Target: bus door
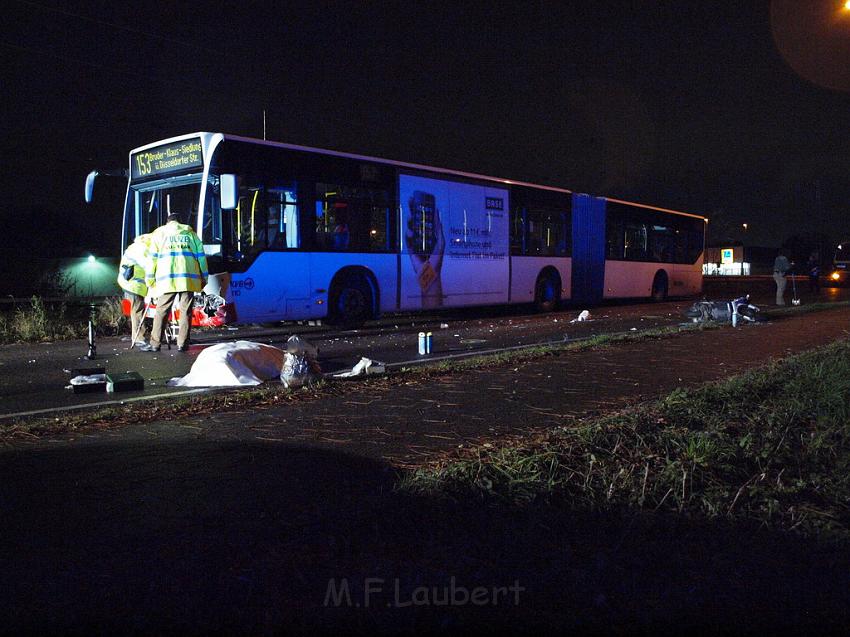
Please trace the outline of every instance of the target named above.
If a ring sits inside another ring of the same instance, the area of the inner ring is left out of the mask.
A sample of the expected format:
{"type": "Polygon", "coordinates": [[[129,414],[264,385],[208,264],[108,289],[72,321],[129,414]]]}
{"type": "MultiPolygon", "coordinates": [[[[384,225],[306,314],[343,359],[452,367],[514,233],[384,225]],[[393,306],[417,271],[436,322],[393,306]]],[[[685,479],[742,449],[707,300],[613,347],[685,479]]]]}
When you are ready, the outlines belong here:
{"type": "Polygon", "coordinates": [[[240,184],[238,205],[235,209],[222,211],[224,267],[230,274],[229,297],[236,306],[239,322],[268,321],[305,318],[309,316],[310,302],[309,259],[307,253],[301,251],[301,232],[298,211],[296,188],[286,185],[267,185],[253,184],[245,178],[240,184]]]}

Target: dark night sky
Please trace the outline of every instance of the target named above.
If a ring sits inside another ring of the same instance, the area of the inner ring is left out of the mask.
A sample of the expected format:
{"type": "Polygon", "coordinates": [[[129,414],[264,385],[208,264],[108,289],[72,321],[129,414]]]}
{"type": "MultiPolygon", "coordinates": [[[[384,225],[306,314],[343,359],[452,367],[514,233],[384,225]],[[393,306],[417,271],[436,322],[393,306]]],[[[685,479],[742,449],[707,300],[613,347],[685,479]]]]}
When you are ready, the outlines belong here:
{"type": "Polygon", "coordinates": [[[850,193],[850,13],[839,16],[836,0],[671,0],[564,2],[281,2],[187,3],[94,1],[85,3],[12,0],[5,5],[1,51],[3,202],[0,212],[7,245],[35,232],[49,253],[118,252],[122,183],[98,183],[95,206],[82,203],[83,178],[90,169],[125,166],[130,148],[188,131],[213,130],[261,137],[265,108],[269,139],[349,151],[550,184],[704,214],[735,229],[748,222],[751,244],[776,245],[795,232],[823,232],[833,237],[850,236],[850,217],[844,209],[850,193]]]}

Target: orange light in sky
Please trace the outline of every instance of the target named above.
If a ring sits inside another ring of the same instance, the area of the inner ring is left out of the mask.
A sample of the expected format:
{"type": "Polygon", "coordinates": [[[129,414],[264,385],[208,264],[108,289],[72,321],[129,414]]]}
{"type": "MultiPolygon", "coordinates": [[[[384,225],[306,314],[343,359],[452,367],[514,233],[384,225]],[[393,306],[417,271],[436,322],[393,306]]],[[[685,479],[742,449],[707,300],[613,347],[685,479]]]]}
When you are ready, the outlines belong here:
{"type": "Polygon", "coordinates": [[[777,49],[791,69],[808,81],[825,88],[850,92],[850,67],[845,63],[850,57],[850,0],[810,0],[803,2],[796,0],[770,0],[770,10],[772,33],[777,49]]]}

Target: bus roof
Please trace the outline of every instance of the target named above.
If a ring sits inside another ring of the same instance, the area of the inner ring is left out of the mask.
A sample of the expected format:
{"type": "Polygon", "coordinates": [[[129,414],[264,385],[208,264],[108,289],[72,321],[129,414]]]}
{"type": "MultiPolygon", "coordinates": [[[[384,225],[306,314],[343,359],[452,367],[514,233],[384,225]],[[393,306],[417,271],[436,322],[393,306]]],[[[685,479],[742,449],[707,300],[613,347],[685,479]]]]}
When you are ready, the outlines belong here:
{"type": "Polygon", "coordinates": [[[327,155],[358,160],[375,162],[405,168],[453,175],[468,178],[486,180],[508,185],[516,185],[534,187],[572,195],[572,191],[564,188],[543,185],[474,173],[413,163],[387,159],[352,153],[264,140],[228,134],[224,134],[224,138],[263,145],[267,145],[299,151],[312,152],[327,155]]]}
{"type": "MultiPolygon", "coordinates": [[[[291,150],[314,153],[357,160],[376,162],[403,168],[433,172],[473,179],[484,180],[509,185],[524,186],[568,194],[573,194],[572,190],[562,188],[455,170],[352,153],[266,140],[224,133],[198,132],[176,136],[162,140],[131,150],[131,154],[165,144],[197,137],[204,139],[204,146],[206,150],[207,143],[217,136],[224,140],[231,140],[283,148],[291,150]]],[[[674,214],[692,217],[707,220],[705,216],[612,198],[603,197],[608,201],[674,214]]]]}
{"type": "Polygon", "coordinates": [[[707,218],[701,215],[674,210],[640,203],[622,200],[614,198],[604,197],[607,201],[643,208],[667,213],[691,217],[701,219],[707,222],[707,218]]]}

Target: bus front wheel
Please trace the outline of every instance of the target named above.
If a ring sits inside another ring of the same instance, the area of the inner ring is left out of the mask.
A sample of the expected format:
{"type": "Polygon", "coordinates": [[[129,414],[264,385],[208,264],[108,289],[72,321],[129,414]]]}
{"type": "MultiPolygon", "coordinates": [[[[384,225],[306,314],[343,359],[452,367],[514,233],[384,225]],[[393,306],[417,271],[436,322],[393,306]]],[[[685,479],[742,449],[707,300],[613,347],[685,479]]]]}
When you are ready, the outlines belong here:
{"type": "Polygon", "coordinates": [[[538,278],[535,289],[535,307],[540,312],[549,312],[554,311],[558,307],[560,300],[560,278],[553,272],[543,272],[538,278]]]}
{"type": "Polygon", "coordinates": [[[350,276],[333,286],[330,297],[330,318],[332,324],[352,329],[362,326],[365,321],[373,317],[372,307],[373,304],[371,286],[362,276],[350,276]]]}

